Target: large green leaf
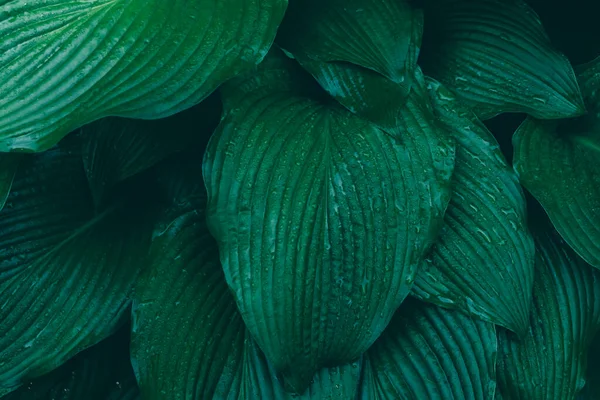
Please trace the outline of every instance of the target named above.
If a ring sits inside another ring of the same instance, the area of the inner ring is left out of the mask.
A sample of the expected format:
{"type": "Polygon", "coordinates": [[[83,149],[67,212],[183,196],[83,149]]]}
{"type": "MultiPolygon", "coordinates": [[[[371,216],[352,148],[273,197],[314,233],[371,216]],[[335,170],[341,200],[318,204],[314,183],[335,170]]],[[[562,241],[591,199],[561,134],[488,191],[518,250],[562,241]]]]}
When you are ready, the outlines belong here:
{"type": "Polygon", "coordinates": [[[360,398],[364,400],[419,400],[423,399],[434,400],[493,400],[496,387],[495,377],[497,345],[494,325],[470,317],[458,311],[448,310],[413,300],[408,300],[400,308],[383,334],[368,351],[365,356],[360,398]]]}
{"type": "Polygon", "coordinates": [[[0,154],[0,212],[4,206],[12,185],[13,180],[17,170],[19,164],[22,158],[22,155],[16,154],[0,154]]]}
{"type": "MultiPolygon", "coordinates": [[[[211,237],[206,225],[204,207],[206,200],[199,196],[194,185],[178,184],[167,188],[174,201],[156,228],[150,251],[150,265],[138,282],[133,308],[132,359],[144,399],[276,399],[290,398],[276,378],[275,373],[246,329],[227,284],[219,262],[217,242],[211,237]]],[[[307,393],[297,399],[325,399],[354,400],[358,386],[359,368],[356,364],[319,372],[307,393]]],[[[172,180],[183,182],[180,175],[172,175],[172,180]]],[[[169,172],[178,170],[167,166],[169,172]]]]}
{"type": "Polygon", "coordinates": [[[310,94],[311,80],[306,80],[291,60],[274,53],[268,57],[256,74],[233,81],[223,88],[225,115],[205,154],[204,171],[209,201],[207,216],[209,227],[217,239],[225,276],[248,328],[288,386],[297,391],[304,391],[315,372],[324,367],[342,365],[358,358],[379,336],[410,289],[423,255],[436,236],[449,198],[449,185],[454,159],[453,143],[435,124],[422,77],[403,111],[401,124],[395,134],[389,134],[331,102],[310,94]]]}
{"type": "Polygon", "coordinates": [[[423,12],[413,10],[407,0],[308,0],[291,2],[278,36],[278,43],[294,56],[318,81],[325,90],[351,111],[364,116],[383,127],[395,127],[402,107],[410,91],[421,41],[423,26],[423,12]]]}
{"type": "Polygon", "coordinates": [[[422,59],[425,72],[445,84],[472,107],[479,117],[486,119],[503,112],[523,112],[542,119],[565,118],[583,114],[585,110],[574,73],[568,59],[552,47],[538,17],[532,9],[521,0],[425,0],[425,15],[428,29],[424,42],[422,59]]]}
{"type": "Polygon", "coordinates": [[[48,374],[28,382],[17,390],[0,399],[5,400],[107,400],[108,396],[118,393],[122,393],[124,388],[133,395],[139,394],[139,390],[136,385],[124,387],[129,381],[135,384],[135,378],[128,358],[128,341],[129,337],[127,330],[122,329],[116,335],[80,353],[64,364],[48,374]]]}
{"type": "Polygon", "coordinates": [[[82,1],[60,0],[0,0],[0,151],[17,150],[41,151],[49,148],[69,132],[85,124],[105,116],[156,119],[168,116],[197,104],[226,80],[260,62],[269,49],[287,6],[287,0],[204,0],[188,1],[142,0],[98,0],[82,1]]]}
{"type": "Polygon", "coordinates": [[[577,393],[585,384],[586,354],[594,336],[600,327],[600,272],[584,262],[549,227],[548,231],[536,233],[536,273],[533,292],[533,303],[529,333],[520,340],[507,331],[499,330],[498,384],[504,399],[520,400],[574,399],[577,393]]]}
{"type": "Polygon", "coordinates": [[[444,218],[444,227],[430,255],[419,272],[413,292],[419,298],[444,307],[457,308],[523,334],[528,330],[534,270],[534,247],[533,240],[527,228],[525,198],[516,175],[504,159],[498,144],[486,127],[447,90],[436,81],[430,80],[429,86],[435,112],[444,127],[456,140],[456,165],[452,180],[453,186],[452,197],[444,218]]]}
{"type": "Polygon", "coordinates": [[[589,113],[581,118],[559,122],[540,121],[530,118],[524,121],[513,137],[514,155],[514,166],[524,187],[542,204],[554,226],[568,244],[585,260],[593,266],[600,268],[600,164],[598,160],[600,156],[600,95],[598,91],[600,87],[600,57],[592,62],[580,68],[578,72],[581,87],[589,113]]]}
{"type": "Polygon", "coordinates": [[[116,330],[126,316],[131,288],[143,265],[142,259],[151,230],[145,229],[146,207],[137,204],[134,209],[116,204],[95,215],[83,168],[81,153],[70,148],[57,147],[45,153],[28,158],[19,169],[5,207],[0,214],[0,395],[15,389],[27,380],[43,374],[57,367],[80,351],[98,342],[116,330]]]}
{"type": "Polygon", "coordinates": [[[213,96],[196,106],[170,117],[154,121],[137,120],[121,118],[105,118],[85,126],[81,130],[83,146],[83,161],[92,192],[97,203],[101,202],[114,185],[150,167],[175,152],[196,147],[204,148],[210,135],[217,126],[220,115],[219,99],[213,96]]]}

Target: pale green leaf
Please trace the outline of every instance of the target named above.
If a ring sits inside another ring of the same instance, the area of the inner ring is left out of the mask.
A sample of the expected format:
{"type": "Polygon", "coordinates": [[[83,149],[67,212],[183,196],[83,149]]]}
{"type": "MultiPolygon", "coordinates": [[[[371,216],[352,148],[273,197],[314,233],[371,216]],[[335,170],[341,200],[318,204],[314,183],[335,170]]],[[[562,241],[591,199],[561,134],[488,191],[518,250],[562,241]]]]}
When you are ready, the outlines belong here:
{"type": "Polygon", "coordinates": [[[105,116],[116,116],[146,119],[156,119],[169,116],[199,103],[225,81],[260,62],[270,47],[287,5],[287,0],[202,0],[190,1],[136,0],[93,0],[83,1],[61,0],[6,0],[0,2],[0,151],[18,150],[39,151],[49,148],[72,130],[105,116]]]}
{"type": "Polygon", "coordinates": [[[302,392],[313,376],[322,367],[343,365],[358,358],[379,336],[410,289],[419,264],[438,232],[450,196],[449,184],[454,162],[454,143],[436,125],[421,75],[402,113],[401,122],[394,133],[387,133],[310,90],[311,83],[291,60],[272,52],[256,74],[233,81],[222,89],[226,113],[210,143],[204,158],[204,174],[209,200],[207,215],[209,227],[218,241],[225,276],[248,328],[278,372],[285,377],[287,387],[302,392]]]}

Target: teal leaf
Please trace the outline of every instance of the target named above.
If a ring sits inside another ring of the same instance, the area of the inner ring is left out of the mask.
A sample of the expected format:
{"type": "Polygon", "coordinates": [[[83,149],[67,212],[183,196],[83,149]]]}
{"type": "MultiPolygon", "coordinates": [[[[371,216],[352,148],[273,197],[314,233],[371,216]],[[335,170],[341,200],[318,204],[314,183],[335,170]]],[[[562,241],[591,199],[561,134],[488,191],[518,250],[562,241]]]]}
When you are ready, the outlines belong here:
{"type": "Polygon", "coordinates": [[[156,119],[169,116],[197,104],[217,88],[221,83],[259,63],[266,54],[273,41],[287,5],[287,0],[199,0],[190,2],[103,0],[78,1],[56,0],[34,1],[9,0],[0,2],[0,151],[19,150],[41,151],[49,148],[71,131],[107,115],[145,119],[156,119]]]}
{"type": "Polygon", "coordinates": [[[0,331],[0,394],[17,389],[28,380],[49,372],[82,350],[97,343],[115,331],[123,323],[130,302],[129,297],[134,281],[142,268],[150,230],[145,228],[148,218],[145,207],[136,204],[135,208],[115,204],[97,214],[93,212],[93,205],[83,169],[81,153],[70,148],[56,147],[49,151],[32,157],[22,163],[16,175],[7,203],[12,205],[0,211],[0,331]]]}
{"type": "Polygon", "coordinates": [[[196,147],[203,147],[219,121],[220,111],[217,105],[218,99],[211,97],[201,104],[170,117],[154,121],[138,120],[113,117],[105,118],[85,126],[81,129],[83,161],[87,177],[96,202],[100,204],[115,185],[145,170],[174,153],[196,147]]]}
{"type": "Polygon", "coordinates": [[[403,399],[410,400],[449,400],[478,399],[493,400],[496,387],[495,375],[496,367],[497,342],[494,325],[471,317],[458,311],[445,309],[413,300],[407,300],[400,308],[383,334],[368,351],[365,356],[360,399],[367,400],[403,399]]]}
{"type": "Polygon", "coordinates": [[[487,119],[504,112],[522,112],[541,119],[552,119],[572,117],[583,114],[585,109],[573,70],[567,58],[552,47],[538,16],[523,0],[426,0],[425,15],[428,28],[428,39],[424,40],[421,58],[425,72],[446,85],[471,107],[480,118],[487,119]]]}
{"type": "Polygon", "coordinates": [[[14,177],[18,168],[18,166],[23,156],[21,154],[13,153],[7,153],[3,154],[0,154],[0,211],[2,210],[5,204],[11,189],[14,177]]]}
{"type": "Polygon", "coordinates": [[[421,11],[413,9],[406,0],[379,0],[325,1],[312,0],[291,3],[278,36],[278,43],[295,57],[303,67],[313,75],[324,89],[349,110],[363,116],[385,128],[395,127],[401,110],[409,94],[421,42],[423,27],[423,16],[421,11]]]}
{"type": "Polygon", "coordinates": [[[504,158],[494,137],[480,121],[444,87],[430,79],[429,86],[435,112],[441,124],[456,141],[456,164],[452,179],[453,191],[449,205],[444,217],[444,226],[429,256],[419,271],[413,290],[415,296],[443,307],[456,308],[524,335],[529,325],[529,314],[534,271],[534,246],[533,239],[527,228],[525,198],[516,175],[504,158]]]}
{"type": "Polygon", "coordinates": [[[310,83],[292,61],[273,52],[255,74],[232,81],[223,88],[224,116],[207,149],[204,161],[204,175],[208,193],[207,221],[218,242],[225,276],[248,328],[289,388],[301,392],[307,387],[313,375],[322,368],[346,364],[358,358],[378,337],[410,290],[419,264],[438,232],[450,196],[449,184],[454,162],[454,144],[436,125],[421,75],[403,111],[401,123],[396,132],[388,133],[345,110],[327,98],[313,94],[310,83]]]}
{"type": "Polygon", "coordinates": [[[580,68],[578,74],[584,97],[589,113],[581,118],[558,122],[540,121],[530,118],[524,121],[513,136],[514,156],[514,167],[518,174],[522,184],[543,206],[556,229],[568,244],[585,260],[593,266],[600,268],[600,165],[597,160],[600,155],[600,96],[597,91],[600,84],[600,57],[592,62],[580,68]]]}
{"type": "Polygon", "coordinates": [[[129,360],[128,349],[129,336],[122,328],[117,334],[80,353],[50,373],[30,381],[15,391],[2,398],[2,400],[92,400],[133,400],[139,397],[139,392],[129,360]],[[109,397],[115,393],[121,393],[125,390],[131,393],[130,397],[109,397]]]}
{"type": "Polygon", "coordinates": [[[586,382],[584,387],[577,398],[577,400],[594,400],[600,398],[600,334],[596,334],[596,336],[592,343],[587,355],[588,363],[586,375],[586,382]]]}
{"type": "MultiPolygon", "coordinates": [[[[285,392],[274,371],[244,325],[220,265],[217,244],[208,231],[205,218],[205,196],[194,189],[196,181],[174,174],[171,181],[178,181],[176,185],[165,186],[165,190],[173,200],[156,227],[150,250],[150,264],[138,281],[134,298],[131,352],[132,360],[144,399],[248,399],[329,399],[350,400],[355,399],[360,370],[357,363],[319,372],[313,379],[313,383],[302,396],[293,396],[285,392]],[[189,190],[171,190],[188,186],[189,190]]],[[[185,170],[185,163],[169,163],[164,171],[185,170]]]]}
{"type": "Polygon", "coordinates": [[[596,333],[600,327],[600,272],[587,264],[573,252],[550,227],[546,232],[536,232],[536,273],[533,292],[533,301],[529,332],[524,338],[517,339],[509,331],[499,330],[498,384],[504,399],[520,400],[574,399],[585,383],[586,354],[596,333]]]}

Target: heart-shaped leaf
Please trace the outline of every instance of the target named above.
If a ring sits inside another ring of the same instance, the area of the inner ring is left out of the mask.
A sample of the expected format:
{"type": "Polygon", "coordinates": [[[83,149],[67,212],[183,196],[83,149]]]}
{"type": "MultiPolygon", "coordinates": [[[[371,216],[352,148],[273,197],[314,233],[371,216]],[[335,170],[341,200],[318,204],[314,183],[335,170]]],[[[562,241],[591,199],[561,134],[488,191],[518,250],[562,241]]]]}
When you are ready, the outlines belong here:
{"type": "Polygon", "coordinates": [[[514,167],[518,174],[522,184],[543,206],[556,229],[564,239],[582,258],[595,267],[600,268],[600,164],[598,160],[600,156],[600,95],[598,91],[600,84],[600,57],[594,61],[580,68],[578,74],[585,101],[589,111],[587,115],[577,119],[558,122],[540,121],[530,118],[524,121],[513,136],[514,156],[514,167]]]}
{"type": "Polygon", "coordinates": [[[77,353],[107,337],[123,322],[129,302],[129,295],[136,277],[144,264],[143,258],[150,232],[146,227],[146,207],[137,204],[132,208],[114,204],[97,214],[93,212],[93,205],[83,169],[81,153],[70,148],[57,147],[49,151],[26,159],[17,172],[6,206],[0,213],[0,339],[0,395],[14,390],[28,379],[44,374],[57,367],[77,353]]]}
{"type": "Polygon", "coordinates": [[[84,1],[56,0],[8,0],[0,2],[0,151],[20,150],[41,151],[49,148],[72,130],[105,116],[117,116],[146,119],[163,118],[195,105],[216,89],[221,83],[259,63],[269,50],[287,5],[287,0],[202,0],[177,2],[158,0],[94,0],[84,1]]]}
{"type": "Polygon", "coordinates": [[[357,113],[386,128],[396,126],[400,111],[409,94],[421,42],[423,23],[422,12],[412,9],[407,0],[310,0],[291,2],[278,36],[278,43],[296,58],[302,66],[314,76],[323,88],[350,111],[357,113]]]}
{"type": "MultiPolygon", "coordinates": [[[[198,193],[193,184],[174,185],[188,190],[172,190],[173,186],[167,187],[173,202],[156,228],[150,251],[150,265],[138,281],[133,308],[132,359],[144,399],[208,399],[217,398],[248,399],[291,399],[277,379],[273,370],[245,327],[220,265],[217,244],[206,227],[204,207],[206,198],[198,193]]],[[[358,364],[320,371],[305,394],[295,399],[329,399],[350,400],[355,399],[359,376],[358,364]]],[[[188,178],[180,179],[181,175],[173,175],[174,181],[189,182],[188,178]]],[[[181,164],[174,169],[188,169],[181,164]]]]}
{"type": "Polygon", "coordinates": [[[541,119],[567,118],[583,114],[585,109],[573,70],[567,58],[552,47],[536,13],[522,0],[426,0],[425,16],[429,30],[424,40],[421,59],[425,72],[445,84],[470,106],[480,118],[487,119],[504,112],[524,112],[541,119]]]}
{"type": "Polygon", "coordinates": [[[229,83],[223,89],[224,117],[205,154],[204,173],[209,202],[207,216],[209,227],[218,241],[225,276],[248,328],[278,372],[285,376],[287,386],[299,392],[307,387],[313,375],[321,368],[343,365],[357,359],[379,336],[412,286],[417,267],[437,234],[449,199],[449,183],[454,163],[454,144],[435,123],[422,76],[403,110],[401,123],[394,134],[385,132],[310,90],[312,84],[291,60],[273,52],[255,74],[229,83]]]}
{"type": "Polygon", "coordinates": [[[520,400],[574,399],[585,383],[585,373],[587,360],[585,356],[596,333],[600,327],[600,272],[584,262],[566,245],[550,227],[546,232],[536,232],[536,273],[533,292],[533,302],[529,333],[519,340],[507,331],[499,330],[499,339],[498,385],[504,399],[520,400]]]}
{"type": "Polygon", "coordinates": [[[400,308],[383,334],[368,351],[365,356],[360,400],[378,399],[429,400],[468,399],[493,400],[496,388],[495,371],[497,344],[494,325],[483,321],[474,319],[458,311],[448,310],[413,300],[407,300],[400,308]]]}
{"type": "Polygon", "coordinates": [[[527,228],[525,198],[515,173],[505,160],[494,137],[478,119],[447,90],[436,81],[430,80],[429,86],[435,112],[441,123],[456,141],[456,165],[452,180],[453,186],[452,197],[444,218],[445,223],[431,253],[420,270],[412,292],[417,297],[444,307],[458,308],[464,311],[508,328],[523,335],[529,327],[529,314],[534,271],[534,247],[533,240],[527,228]]]}

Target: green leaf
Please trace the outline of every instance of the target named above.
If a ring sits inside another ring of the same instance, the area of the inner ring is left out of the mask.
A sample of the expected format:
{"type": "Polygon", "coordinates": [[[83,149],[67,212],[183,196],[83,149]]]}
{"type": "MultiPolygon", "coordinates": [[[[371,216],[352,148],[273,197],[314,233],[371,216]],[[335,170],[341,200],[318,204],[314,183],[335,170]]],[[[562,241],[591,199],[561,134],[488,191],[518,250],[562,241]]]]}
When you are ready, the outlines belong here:
{"type": "Polygon", "coordinates": [[[114,205],[98,214],[92,212],[93,207],[83,168],[81,154],[71,148],[58,147],[30,158],[18,169],[6,206],[0,213],[0,328],[0,395],[15,389],[30,379],[49,372],[82,350],[100,341],[115,331],[123,322],[129,302],[129,294],[142,266],[150,230],[145,228],[148,217],[144,207],[136,203],[135,208],[114,205]]]}
{"type": "Polygon", "coordinates": [[[497,344],[494,325],[480,320],[474,319],[458,311],[448,310],[413,300],[407,300],[400,308],[383,334],[368,351],[365,356],[360,399],[369,400],[399,399],[412,400],[428,399],[433,400],[493,399],[496,388],[495,375],[497,344]]]}
{"type": "Polygon", "coordinates": [[[287,5],[287,0],[203,0],[176,2],[157,0],[94,0],[84,1],[50,0],[38,1],[4,0],[0,5],[0,151],[20,150],[41,151],[49,148],[72,130],[105,116],[153,119],[163,118],[195,105],[216,89],[221,83],[259,63],[269,50],[287,5]]]}
{"type": "Polygon", "coordinates": [[[437,234],[449,199],[449,183],[454,163],[454,144],[437,126],[428,102],[422,75],[402,114],[402,123],[394,134],[389,134],[330,101],[310,94],[308,82],[291,60],[272,52],[255,75],[232,81],[223,88],[225,114],[221,124],[211,139],[204,160],[204,174],[209,200],[207,215],[209,227],[218,241],[225,276],[248,328],[290,389],[302,392],[313,376],[322,367],[343,365],[358,358],[379,336],[412,286],[418,265],[437,234]]]}
{"type": "Polygon", "coordinates": [[[600,268],[600,165],[598,161],[600,154],[600,96],[597,92],[600,84],[600,58],[580,68],[579,77],[580,83],[589,112],[586,116],[573,120],[566,120],[559,123],[537,120],[530,118],[524,121],[513,136],[514,156],[514,167],[518,174],[522,184],[543,206],[556,229],[564,239],[582,258],[595,267],[600,268]]]}
{"type": "Polygon", "coordinates": [[[0,154],[0,212],[3,208],[12,186],[13,180],[19,165],[23,156],[19,154],[0,154]]]}
{"type": "MultiPolygon", "coordinates": [[[[173,204],[156,227],[150,251],[150,265],[138,282],[134,298],[131,355],[144,399],[248,399],[291,399],[277,379],[273,370],[245,327],[220,265],[217,245],[206,227],[204,207],[205,199],[194,190],[173,192],[173,204]]],[[[328,399],[351,400],[355,398],[360,370],[356,364],[321,371],[305,394],[296,399],[328,399]]],[[[174,174],[173,179],[180,183],[190,181],[174,174]]],[[[171,163],[167,169],[172,171],[174,167],[171,163]]]]}
{"type": "Polygon", "coordinates": [[[600,398],[600,334],[596,334],[596,336],[592,343],[587,355],[588,363],[586,375],[586,382],[584,387],[577,398],[577,400],[594,400],[600,398]]]}
{"type": "Polygon", "coordinates": [[[409,95],[421,41],[423,26],[423,13],[412,9],[407,0],[330,0],[326,1],[311,0],[292,2],[279,32],[278,43],[294,56],[304,68],[312,74],[324,89],[349,110],[363,116],[385,128],[395,127],[402,107],[409,95]]]}
{"type": "Polygon", "coordinates": [[[444,87],[430,79],[429,86],[435,112],[441,123],[456,141],[456,164],[452,180],[453,192],[449,205],[444,217],[444,225],[431,253],[419,271],[413,290],[415,296],[443,307],[456,308],[508,328],[523,335],[528,329],[534,270],[534,242],[527,228],[525,198],[516,175],[504,158],[495,138],[479,120],[444,87]]]}
{"type": "Polygon", "coordinates": [[[499,339],[498,385],[504,398],[518,400],[574,399],[585,383],[586,354],[594,336],[600,327],[600,272],[584,262],[562,241],[556,233],[549,230],[536,233],[536,273],[533,292],[533,301],[529,333],[519,341],[510,332],[499,330],[499,339]]]}
{"type": "MultiPolygon", "coordinates": [[[[126,389],[134,395],[139,393],[131,367],[128,354],[128,347],[129,335],[121,329],[119,333],[80,353],[64,364],[48,374],[28,382],[24,386],[2,398],[4,400],[107,400],[110,395],[115,392],[122,392],[125,383],[130,382],[135,383],[126,389]]],[[[132,400],[136,397],[129,397],[132,400]]]]}
{"type": "Polygon", "coordinates": [[[537,15],[523,0],[426,0],[425,14],[428,30],[423,46],[421,58],[425,72],[449,87],[476,112],[480,118],[487,119],[504,112],[524,112],[541,119],[567,118],[583,114],[585,109],[573,70],[567,58],[552,47],[537,15]]]}
{"type": "Polygon", "coordinates": [[[210,97],[207,101],[173,116],[155,121],[149,121],[120,118],[106,118],[85,126],[81,129],[84,166],[96,203],[101,203],[114,185],[135,175],[174,153],[195,147],[204,147],[210,135],[218,124],[220,112],[217,97],[210,97]]]}

